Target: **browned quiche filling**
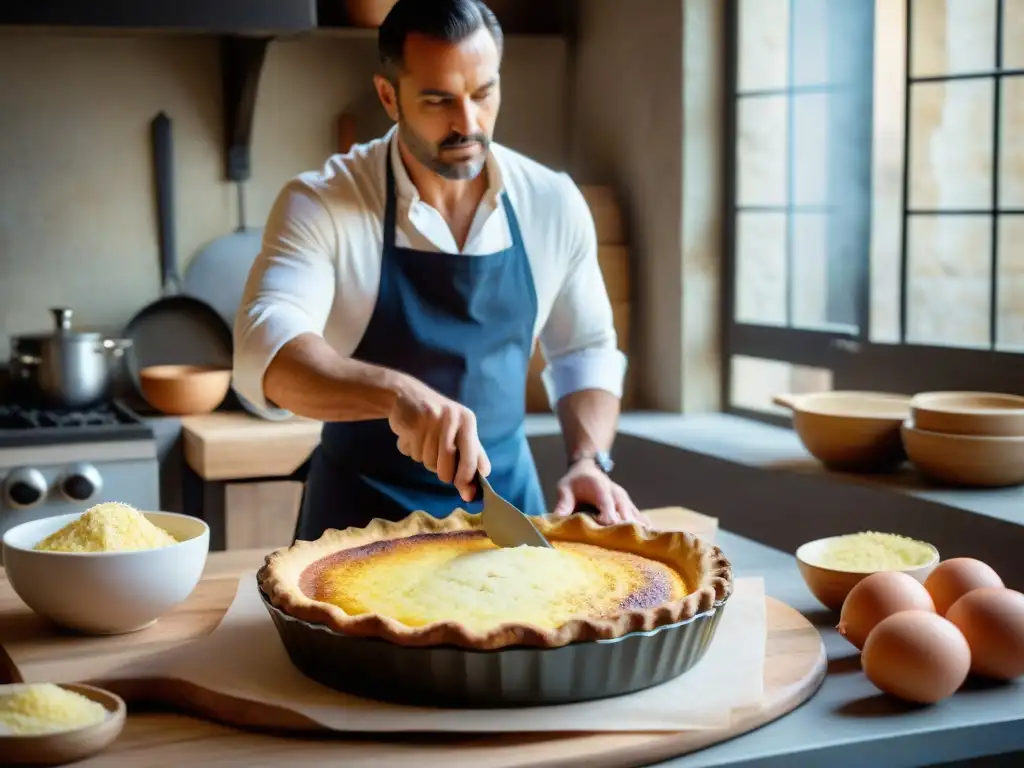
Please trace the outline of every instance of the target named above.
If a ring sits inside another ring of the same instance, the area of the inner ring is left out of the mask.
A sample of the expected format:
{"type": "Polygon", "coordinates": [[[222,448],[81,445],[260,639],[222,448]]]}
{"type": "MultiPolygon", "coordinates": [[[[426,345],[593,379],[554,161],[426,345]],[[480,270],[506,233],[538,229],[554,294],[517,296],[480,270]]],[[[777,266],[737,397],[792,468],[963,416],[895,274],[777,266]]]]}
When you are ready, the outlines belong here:
{"type": "Polygon", "coordinates": [[[549,548],[526,547],[497,548],[485,534],[480,517],[457,509],[445,518],[435,518],[420,510],[399,521],[373,520],[366,528],[330,529],[315,541],[300,541],[269,554],[257,580],[270,603],[285,615],[355,637],[370,637],[410,646],[453,645],[487,651],[512,646],[559,647],[569,643],[608,639],[689,619],[730,597],[733,582],[730,564],[719,548],[685,532],[648,530],[635,524],[601,526],[585,513],[562,518],[540,517],[533,521],[553,546],[549,548]]]}
{"type": "Polygon", "coordinates": [[[308,598],[338,606],[346,615],[378,614],[414,628],[439,621],[457,621],[474,631],[485,631],[510,621],[552,630],[577,617],[603,618],[631,610],[653,608],[681,599],[688,593],[683,576],[667,564],[638,555],[580,542],[553,542],[553,549],[531,547],[497,548],[482,531],[460,531],[448,533],[426,534],[374,542],[324,556],[307,566],[299,577],[299,587],[308,598]]]}

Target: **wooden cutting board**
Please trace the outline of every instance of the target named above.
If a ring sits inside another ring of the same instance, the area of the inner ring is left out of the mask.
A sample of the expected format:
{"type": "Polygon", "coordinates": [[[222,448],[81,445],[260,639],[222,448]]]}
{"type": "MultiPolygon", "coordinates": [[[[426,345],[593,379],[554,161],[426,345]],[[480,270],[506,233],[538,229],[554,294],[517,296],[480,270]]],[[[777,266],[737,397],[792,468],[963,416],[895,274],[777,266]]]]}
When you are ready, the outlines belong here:
{"type": "MultiPolygon", "coordinates": [[[[132,765],[144,750],[146,765],[178,765],[187,760],[212,761],[215,754],[252,766],[274,766],[299,760],[304,764],[362,766],[382,762],[386,764],[529,766],[596,768],[643,765],[702,748],[739,735],[782,716],[812,696],[825,677],[826,659],[820,635],[796,610],[769,598],[767,607],[768,627],[765,669],[765,700],[760,708],[737,714],[729,729],[672,733],[455,735],[372,739],[283,737],[252,733],[252,729],[300,728],[304,724],[281,719],[297,717],[278,708],[241,701],[170,681],[118,681],[116,690],[133,704],[125,734],[103,755],[87,765],[132,765]],[[142,699],[163,701],[225,722],[247,725],[249,732],[175,715],[134,713],[135,705],[142,699]]],[[[212,553],[205,576],[190,600],[145,631],[117,637],[79,637],[56,630],[21,604],[4,579],[0,577],[0,637],[3,641],[6,678],[15,681],[99,680],[116,676],[117,668],[208,633],[216,626],[235,594],[238,577],[263,563],[264,551],[212,553]]]]}
{"type": "Polygon", "coordinates": [[[243,412],[218,412],[184,417],[181,421],[185,459],[191,469],[207,481],[217,481],[259,478],[288,477],[304,463],[319,443],[322,429],[321,422],[296,417],[283,421],[268,421],[243,412]]]}

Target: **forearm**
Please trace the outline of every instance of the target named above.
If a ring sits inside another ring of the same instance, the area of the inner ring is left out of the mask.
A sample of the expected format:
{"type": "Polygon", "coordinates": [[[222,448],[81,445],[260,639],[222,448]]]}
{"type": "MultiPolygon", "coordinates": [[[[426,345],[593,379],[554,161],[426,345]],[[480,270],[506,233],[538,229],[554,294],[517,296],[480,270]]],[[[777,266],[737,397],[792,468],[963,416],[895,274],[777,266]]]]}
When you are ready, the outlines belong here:
{"type": "Polygon", "coordinates": [[[325,421],[354,421],[387,418],[397,397],[410,385],[409,377],[397,371],[344,357],[335,352],[321,336],[309,333],[298,336],[284,345],[268,366],[263,379],[265,397],[280,407],[305,417],[325,421]]]}
{"type": "Polygon", "coordinates": [[[565,395],[557,402],[557,411],[568,457],[610,450],[615,438],[620,410],[620,399],[610,392],[600,389],[585,389],[565,395]]]}

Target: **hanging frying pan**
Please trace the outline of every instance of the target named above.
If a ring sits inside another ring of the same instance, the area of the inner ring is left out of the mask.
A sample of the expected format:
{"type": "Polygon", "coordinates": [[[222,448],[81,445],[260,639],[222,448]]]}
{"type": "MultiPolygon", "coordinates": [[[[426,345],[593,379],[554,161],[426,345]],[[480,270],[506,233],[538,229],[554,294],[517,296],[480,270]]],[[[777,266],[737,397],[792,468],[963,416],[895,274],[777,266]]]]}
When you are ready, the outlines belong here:
{"type": "Polygon", "coordinates": [[[182,286],[177,264],[174,204],[172,127],[170,118],[162,111],[151,122],[153,159],[156,187],[160,259],[162,274],[162,298],[146,306],[133,317],[125,329],[125,336],[133,341],[133,348],[129,355],[129,370],[137,391],[141,394],[138,371],[151,365],[182,364],[231,368],[233,340],[230,327],[212,307],[202,301],[182,294],[182,286]]]}
{"type": "Polygon", "coordinates": [[[184,293],[202,301],[215,309],[229,327],[233,327],[237,310],[241,303],[243,292],[250,270],[262,246],[263,228],[247,228],[243,181],[236,181],[237,202],[239,223],[234,232],[217,238],[202,248],[194,257],[185,271],[183,289],[184,293]]]}
{"type": "MultiPolygon", "coordinates": [[[[184,292],[206,303],[215,309],[230,327],[234,326],[235,316],[241,303],[245,285],[253,264],[261,249],[263,228],[247,228],[246,221],[243,181],[237,181],[239,225],[232,234],[220,237],[207,245],[195,255],[186,270],[184,278],[184,292]]],[[[346,113],[339,116],[337,125],[338,143],[338,152],[345,153],[355,142],[355,117],[346,113]]]]}

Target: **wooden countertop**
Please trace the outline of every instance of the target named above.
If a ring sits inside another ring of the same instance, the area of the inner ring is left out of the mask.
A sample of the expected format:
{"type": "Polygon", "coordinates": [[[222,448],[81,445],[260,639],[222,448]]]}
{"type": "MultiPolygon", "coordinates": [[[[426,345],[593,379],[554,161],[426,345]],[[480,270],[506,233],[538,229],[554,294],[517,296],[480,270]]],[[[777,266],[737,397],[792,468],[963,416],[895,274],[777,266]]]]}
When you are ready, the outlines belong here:
{"type": "Polygon", "coordinates": [[[236,413],[220,412],[209,414],[185,417],[181,421],[185,458],[190,468],[205,480],[222,481],[260,478],[287,477],[301,467],[320,441],[322,423],[297,417],[286,421],[268,421],[244,412],[236,413]]]}
{"type": "MultiPolygon", "coordinates": [[[[266,735],[249,733],[189,716],[163,711],[133,711],[129,714],[124,731],[109,749],[94,758],[75,764],[87,768],[94,766],[137,766],[141,762],[153,768],[160,766],[229,764],[262,765],[279,765],[285,762],[323,760],[324,764],[330,764],[331,746],[329,742],[300,742],[266,735]]],[[[203,580],[236,579],[261,566],[266,554],[266,549],[210,553],[203,580]]],[[[0,567],[0,613],[19,617],[9,609],[22,604],[8,584],[4,571],[0,567]]],[[[18,627],[0,624],[0,636],[12,636],[18,632],[18,627]]],[[[0,676],[6,675],[9,664],[0,664],[0,676]]],[[[376,749],[375,745],[367,744],[368,754],[376,749]]]]}
{"type": "MultiPolygon", "coordinates": [[[[162,709],[140,709],[133,704],[123,732],[107,750],[94,758],[76,764],[83,768],[123,766],[133,768],[141,763],[154,768],[176,768],[181,764],[214,765],[279,766],[285,764],[336,765],[338,758],[337,741],[332,738],[280,736],[237,729],[162,709]]],[[[202,582],[235,580],[263,565],[267,549],[210,552],[202,582]]],[[[408,751],[399,737],[385,740],[346,740],[345,765],[400,765],[408,751]]],[[[656,526],[665,529],[676,527],[683,528],[713,540],[717,531],[717,519],[679,508],[646,510],[656,526]]],[[[24,634],[24,606],[8,583],[4,570],[0,566],[0,638],[12,638],[24,634]]],[[[466,746],[463,766],[480,765],[483,758],[493,759],[495,753],[492,745],[475,755],[476,747],[466,746]]],[[[0,683],[10,682],[11,665],[0,647],[0,683]]],[[[522,745],[509,745],[509,750],[522,749],[522,745]]],[[[439,749],[444,752],[443,741],[438,741],[439,749]]]]}

